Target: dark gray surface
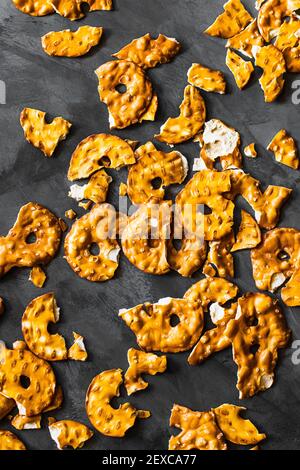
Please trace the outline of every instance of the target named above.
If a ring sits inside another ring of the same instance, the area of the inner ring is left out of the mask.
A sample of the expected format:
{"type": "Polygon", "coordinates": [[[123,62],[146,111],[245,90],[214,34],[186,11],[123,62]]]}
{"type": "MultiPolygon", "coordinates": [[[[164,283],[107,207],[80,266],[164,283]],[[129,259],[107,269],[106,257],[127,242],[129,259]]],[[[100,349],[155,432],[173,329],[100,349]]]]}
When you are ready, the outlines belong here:
{"type": "MultiPolygon", "coordinates": [[[[209,117],[219,118],[241,131],[244,145],[254,141],[258,143],[259,159],[245,159],[245,168],[265,184],[283,184],[294,189],[293,196],[283,211],[280,225],[300,228],[299,211],[299,173],[275,163],[265,147],[280,128],[285,128],[297,138],[299,130],[299,108],[291,103],[291,83],[298,75],[289,76],[282,97],[274,104],[265,104],[258,82],[254,78],[245,91],[239,92],[225,64],[224,42],[220,39],[207,37],[201,33],[211,23],[222,8],[223,1],[185,0],[115,0],[115,11],[91,13],[83,20],[73,24],[57,15],[41,18],[32,18],[17,11],[10,0],[2,0],[0,14],[0,78],[7,84],[7,104],[0,106],[0,233],[6,234],[22,205],[33,200],[45,205],[59,216],[72,206],[77,211],[76,203],[67,197],[69,185],[66,174],[71,153],[81,139],[93,133],[109,131],[106,107],[99,102],[95,69],[109,59],[110,55],[132,39],[148,32],[176,37],[183,45],[183,51],[171,64],[152,70],[149,74],[159,95],[160,109],[157,121],[115,133],[123,137],[145,141],[152,138],[166,118],[177,113],[186,81],[186,73],[192,62],[199,62],[223,70],[229,85],[229,93],[224,96],[204,93],[209,117]],[[75,124],[70,137],[59,146],[54,158],[48,159],[26,142],[19,124],[19,114],[24,105],[47,111],[51,117],[61,115],[75,124]],[[83,24],[103,26],[105,31],[101,45],[86,57],[77,59],[50,58],[41,50],[40,37],[49,31],[70,28],[74,29],[83,24]]],[[[54,291],[62,311],[62,319],[57,328],[71,342],[72,329],[85,336],[90,355],[88,363],[70,362],[53,364],[65,394],[64,406],[54,417],[76,419],[89,425],[84,406],[85,393],[92,378],[102,370],[118,367],[126,369],[128,348],[136,345],[134,336],[117,316],[118,309],[167,296],[181,296],[195,280],[185,279],[174,273],[158,278],[144,274],[129,264],[123,256],[115,279],[103,284],[94,284],[77,277],[63,258],[63,250],[47,269],[48,280],[44,290],[36,289],[28,280],[29,269],[13,270],[0,281],[0,296],[4,297],[8,307],[5,315],[0,321],[0,336],[8,345],[21,336],[20,321],[24,309],[31,299],[46,292],[54,291]]],[[[135,406],[152,411],[153,418],[139,421],[124,439],[107,438],[97,433],[84,449],[166,449],[171,430],[168,426],[170,410],[174,401],[201,411],[225,402],[248,406],[249,415],[269,437],[263,445],[264,449],[300,449],[300,366],[293,366],[291,360],[292,349],[287,349],[281,356],[275,385],[268,391],[249,400],[239,401],[236,388],[236,369],[229,350],[218,354],[199,367],[189,367],[186,361],[187,354],[169,355],[169,372],[149,379],[149,390],[134,395],[130,400],[135,406]]],[[[237,282],[243,292],[255,289],[248,252],[236,255],[237,282]]],[[[30,449],[55,449],[45,426],[42,431],[26,431],[18,433],[30,449]]],[[[300,337],[300,309],[284,309],[295,340],[300,337]]],[[[108,200],[116,204],[119,181],[126,181],[126,170],[111,173],[114,179],[108,200]]],[[[198,145],[190,143],[178,147],[191,161],[198,155],[198,145]]],[[[248,9],[254,14],[253,1],[247,0],[248,9]]],[[[6,421],[0,423],[0,429],[11,428],[6,421]]],[[[125,397],[123,389],[120,403],[125,397]]]]}

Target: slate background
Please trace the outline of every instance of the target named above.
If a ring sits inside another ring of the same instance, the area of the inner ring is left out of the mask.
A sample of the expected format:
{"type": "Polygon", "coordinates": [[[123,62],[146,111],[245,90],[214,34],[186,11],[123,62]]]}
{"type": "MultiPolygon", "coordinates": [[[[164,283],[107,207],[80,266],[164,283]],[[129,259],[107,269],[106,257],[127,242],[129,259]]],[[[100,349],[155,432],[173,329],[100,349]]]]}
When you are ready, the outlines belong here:
{"type": "MultiPolygon", "coordinates": [[[[225,65],[224,40],[205,36],[202,32],[222,10],[223,1],[185,0],[114,0],[116,11],[91,13],[79,22],[73,23],[56,15],[40,18],[32,18],[16,10],[10,0],[2,0],[0,11],[0,79],[5,81],[7,88],[7,104],[0,107],[0,233],[5,235],[14,222],[19,208],[24,204],[33,200],[45,205],[59,216],[72,206],[80,216],[83,212],[67,195],[69,184],[66,177],[69,160],[76,145],[85,137],[93,133],[109,132],[106,107],[99,102],[95,69],[110,59],[110,55],[134,38],[149,32],[155,35],[161,33],[177,38],[183,45],[182,53],[171,63],[150,71],[149,75],[159,96],[160,106],[157,121],[114,133],[120,136],[144,142],[152,138],[166,118],[177,114],[186,81],[186,73],[193,61],[224,71],[230,91],[224,96],[203,92],[208,110],[208,118],[220,118],[240,131],[245,145],[253,141],[257,143],[259,158],[243,160],[245,169],[262,181],[264,187],[269,183],[289,186],[294,189],[293,196],[283,210],[280,225],[300,228],[299,211],[299,173],[277,164],[265,149],[273,135],[281,128],[285,128],[297,138],[299,131],[299,106],[291,104],[292,81],[300,77],[289,75],[283,94],[275,104],[265,104],[257,79],[259,75],[258,70],[246,90],[240,92],[235,85],[233,77],[225,65]],[[18,116],[24,105],[44,110],[52,117],[61,115],[73,123],[72,135],[59,146],[54,158],[48,159],[24,140],[18,116]],[[49,58],[41,48],[40,37],[51,30],[74,29],[84,24],[103,26],[105,31],[101,44],[85,57],[77,59],[49,58]]],[[[62,248],[59,255],[47,268],[48,280],[43,290],[36,289],[28,280],[29,269],[15,269],[0,281],[0,294],[5,300],[8,309],[0,322],[0,336],[8,345],[21,336],[20,320],[24,309],[31,299],[46,292],[54,291],[62,311],[61,322],[50,330],[61,332],[71,345],[73,330],[85,336],[89,355],[88,363],[73,362],[55,363],[54,368],[65,394],[64,407],[52,415],[59,419],[70,418],[89,424],[84,407],[85,393],[92,378],[101,371],[116,367],[127,368],[127,348],[137,345],[134,336],[116,314],[120,308],[133,306],[145,301],[155,301],[164,296],[181,296],[196,279],[185,279],[174,273],[159,278],[143,274],[130,264],[123,256],[115,279],[103,284],[93,284],[76,276],[63,258],[62,248]]],[[[138,421],[124,439],[107,438],[96,432],[84,449],[166,449],[171,431],[167,422],[174,402],[199,410],[205,410],[226,402],[240,404],[248,408],[248,416],[269,436],[262,449],[300,449],[300,366],[294,366],[290,360],[293,351],[290,347],[281,354],[276,383],[270,390],[249,400],[239,401],[236,387],[236,368],[229,350],[220,353],[198,367],[189,367],[186,361],[188,354],[169,355],[168,373],[148,378],[150,385],[147,391],[134,395],[129,399],[135,406],[152,411],[152,419],[138,421]]],[[[242,292],[255,291],[248,251],[235,255],[237,277],[236,281],[242,292]]],[[[44,430],[16,432],[30,449],[56,449],[44,424],[44,430]]],[[[294,339],[300,338],[300,309],[284,308],[294,339]]],[[[126,169],[119,172],[110,171],[114,181],[110,188],[109,201],[117,204],[119,183],[126,180],[126,169]]],[[[178,146],[191,163],[198,154],[198,144],[190,143],[178,146]]],[[[256,14],[252,0],[244,2],[252,13],[256,14]]],[[[0,429],[10,429],[9,422],[2,421],[0,429]]],[[[123,390],[119,403],[127,399],[123,390]]],[[[238,207],[247,207],[241,200],[238,207]]],[[[161,143],[158,148],[167,149],[161,143]]]]}

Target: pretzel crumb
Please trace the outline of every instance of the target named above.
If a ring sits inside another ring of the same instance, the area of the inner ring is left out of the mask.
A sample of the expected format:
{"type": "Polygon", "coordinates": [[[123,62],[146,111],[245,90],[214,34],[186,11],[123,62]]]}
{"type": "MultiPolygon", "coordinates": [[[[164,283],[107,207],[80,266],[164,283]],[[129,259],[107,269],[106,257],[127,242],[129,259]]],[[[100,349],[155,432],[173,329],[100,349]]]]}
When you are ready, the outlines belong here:
{"type": "Polygon", "coordinates": [[[33,267],[30,273],[29,280],[38,288],[42,288],[44,285],[46,281],[47,277],[45,273],[41,267],[33,267]]]}

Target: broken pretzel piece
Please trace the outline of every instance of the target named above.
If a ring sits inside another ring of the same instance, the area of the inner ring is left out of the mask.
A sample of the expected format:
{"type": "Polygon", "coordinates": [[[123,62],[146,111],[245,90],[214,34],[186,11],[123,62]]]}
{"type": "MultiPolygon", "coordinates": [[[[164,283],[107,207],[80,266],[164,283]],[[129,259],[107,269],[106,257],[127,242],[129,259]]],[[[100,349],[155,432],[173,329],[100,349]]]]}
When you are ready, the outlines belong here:
{"type": "Polygon", "coordinates": [[[86,441],[92,438],[94,433],[88,427],[83,424],[76,421],[70,420],[53,421],[48,427],[50,435],[56,444],[58,449],[62,450],[67,447],[72,447],[75,451],[75,449],[82,448],[86,441]]]}
{"type": "Polygon", "coordinates": [[[29,417],[18,414],[18,415],[14,416],[12,420],[11,419],[11,424],[15,429],[20,430],[30,430],[41,429],[41,415],[40,415],[29,417]]]}
{"type": "Polygon", "coordinates": [[[209,92],[213,92],[221,94],[225,94],[226,90],[226,83],[224,75],[221,71],[217,70],[213,70],[198,63],[193,63],[187,74],[190,85],[200,88],[205,91],[209,92]]]}
{"type": "Polygon", "coordinates": [[[47,0],[49,4],[53,7],[56,12],[60,15],[71,20],[71,21],[78,20],[84,17],[85,15],[81,8],[81,3],[87,3],[89,6],[89,11],[109,10],[113,10],[113,0],[47,0]]]}
{"type": "Polygon", "coordinates": [[[232,254],[231,255],[232,247],[235,243],[235,239],[233,231],[227,235],[220,240],[214,241],[209,242],[209,250],[207,258],[203,268],[203,274],[213,277],[218,276],[222,278],[234,278],[234,260],[232,254]]]}
{"type": "Polygon", "coordinates": [[[225,39],[233,37],[246,27],[253,19],[252,17],[244,7],[240,0],[229,0],[224,5],[224,11],[221,15],[217,17],[215,21],[210,27],[206,29],[205,33],[211,36],[217,36],[225,39]]]}
{"type": "Polygon", "coordinates": [[[263,69],[263,73],[259,81],[262,89],[264,93],[265,102],[273,102],[278,96],[281,92],[283,88],[285,82],[284,75],[286,71],[286,66],[284,57],[282,52],[273,45],[271,43],[270,45],[258,48],[255,55],[255,65],[260,67],[263,69]]]}
{"type": "Polygon", "coordinates": [[[69,191],[68,196],[74,199],[79,202],[86,199],[97,204],[102,204],[100,203],[106,202],[107,195],[110,183],[112,182],[112,178],[102,169],[93,174],[87,184],[82,186],[75,184],[71,186],[69,191]]]}
{"type": "Polygon", "coordinates": [[[230,49],[228,49],[226,57],[226,64],[232,73],[236,82],[237,86],[242,90],[248,83],[254,70],[252,62],[243,60],[240,56],[230,49]]]}
{"type": "Polygon", "coordinates": [[[99,44],[103,32],[103,28],[99,27],[83,26],[74,32],[67,30],[54,32],[54,31],[48,33],[42,37],[42,46],[44,51],[50,56],[67,57],[78,57],[83,56],[89,52],[91,48],[99,44]]]}
{"type": "Polygon", "coordinates": [[[300,261],[299,259],[299,264],[287,284],[283,287],[281,291],[281,295],[282,299],[285,304],[286,305],[290,307],[299,307],[300,305],[300,292],[299,288],[300,276],[300,270],[299,265],[300,265],[300,261]]]}
{"type": "Polygon", "coordinates": [[[241,215],[242,213],[242,218],[238,233],[236,239],[236,241],[232,247],[230,252],[235,252],[239,250],[250,249],[254,248],[261,243],[261,232],[259,227],[257,223],[249,213],[243,210],[242,209],[241,215]]]}
{"type": "Polygon", "coordinates": [[[295,47],[299,41],[300,29],[300,19],[295,15],[290,18],[290,21],[284,21],[281,26],[277,35],[275,43],[274,42],[275,47],[283,52],[288,48],[295,47]]]}
{"type": "Polygon", "coordinates": [[[260,7],[258,15],[258,27],[260,31],[266,42],[270,42],[280,31],[280,28],[286,17],[292,16],[294,11],[300,8],[300,0],[268,0],[260,7]]]}
{"type": "Polygon", "coordinates": [[[251,59],[254,55],[253,52],[253,48],[257,47],[261,47],[265,45],[265,42],[258,29],[257,25],[257,21],[255,18],[246,28],[236,35],[228,39],[226,44],[226,48],[231,48],[237,50],[251,59]]]}
{"type": "Polygon", "coordinates": [[[273,152],[276,160],[278,162],[296,170],[299,168],[299,163],[298,152],[296,144],[294,138],[287,134],[287,130],[281,129],[274,137],[268,146],[267,149],[273,152]]]}
{"type": "Polygon", "coordinates": [[[37,266],[38,267],[33,267],[30,273],[29,280],[38,288],[42,288],[44,285],[46,281],[47,277],[45,273],[41,267],[37,266]]]}
{"type": "Polygon", "coordinates": [[[252,143],[248,145],[244,148],[244,153],[247,157],[252,158],[256,158],[257,156],[257,152],[255,148],[255,143],[252,143]]]}
{"type": "Polygon", "coordinates": [[[84,337],[80,335],[75,332],[73,332],[74,342],[70,349],[68,351],[68,359],[79,361],[86,361],[88,357],[88,356],[84,342],[84,337]]]}
{"type": "Polygon", "coordinates": [[[51,411],[57,410],[57,409],[61,408],[63,401],[64,398],[63,393],[62,387],[59,385],[57,385],[55,389],[55,392],[51,402],[47,407],[43,409],[43,413],[47,413],[51,411]]]}
{"type": "Polygon", "coordinates": [[[13,410],[16,405],[14,400],[6,397],[0,393],[0,421],[4,418],[13,410]]]}
{"type": "Polygon", "coordinates": [[[55,13],[55,11],[51,4],[46,1],[48,0],[12,0],[16,8],[22,12],[31,16],[38,17],[44,16],[55,13]]]}
{"type": "Polygon", "coordinates": [[[22,451],[26,450],[26,448],[22,441],[18,439],[16,435],[9,431],[1,430],[0,431],[0,451],[22,451]]]}

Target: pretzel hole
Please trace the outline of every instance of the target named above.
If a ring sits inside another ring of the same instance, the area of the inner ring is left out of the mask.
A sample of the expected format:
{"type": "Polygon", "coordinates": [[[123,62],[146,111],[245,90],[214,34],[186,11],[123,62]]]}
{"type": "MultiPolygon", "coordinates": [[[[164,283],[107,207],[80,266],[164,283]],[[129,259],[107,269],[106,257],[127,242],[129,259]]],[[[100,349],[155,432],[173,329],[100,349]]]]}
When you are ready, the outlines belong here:
{"type": "Polygon", "coordinates": [[[27,389],[29,388],[31,382],[29,378],[29,377],[22,375],[20,377],[20,386],[21,384],[22,388],[27,389]]]}
{"type": "Polygon", "coordinates": [[[170,323],[171,327],[175,327],[180,323],[180,319],[176,314],[172,314],[170,318],[170,323]]]}
{"type": "Polygon", "coordinates": [[[257,326],[259,322],[258,323],[258,318],[254,316],[255,317],[248,317],[245,319],[245,323],[246,323],[248,327],[255,326],[257,326]]]}
{"type": "Polygon", "coordinates": [[[177,252],[179,252],[181,250],[182,246],[182,239],[173,239],[173,241],[172,242],[174,247],[177,252]]]}
{"type": "Polygon", "coordinates": [[[37,237],[36,236],[33,232],[29,234],[26,238],[25,242],[28,244],[33,244],[37,241],[37,237]]]}
{"type": "Polygon", "coordinates": [[[151,184],[153,189],[160,189],[162,185],[162,179],[160,177],[156,177],[151,180],[151,184]]]}
{"type": "Polygon", "coordinates": [[[100,252],[100,249],[97,243],[92,243],[89,248],[89,251],[91,255],[95,256],[99,256],[100,252]]]}
{"type": "Polygon", "coordinates": [[[108,156],[104,156],[100,158],[98,162],[100,166],[106,167],[107,168],[111,166],[111,162],[109,157],[108,156]]]}
{"type": "Polygon", "coordinates": [[[253,344],[255,345],[251,345],[250,348],[250,352],[254,357],[257,352],[259,348],[259,344],[253,344]]]}
{"type": "Polygon", "coordinates": [[[159,245],[160,241],[158,239],[154,239],[151,238],[147,239],[147,243],[149,248],[155,248],[159,247],[159,245]]]}
{"type": "Polygon", "coordinates": [[[123,94],[126,93],[127,89],[126,85],[125,85],[121,83],[119,84],[115,87],[115,89],[119,94],[123,94]]]}
{"type": "Polygon", "coordinates": [[[289,254],[286,251],[282,250],[278,253],[278,255],[277,256],[279,260],[289,260],[290,258],[289,254]]]}

